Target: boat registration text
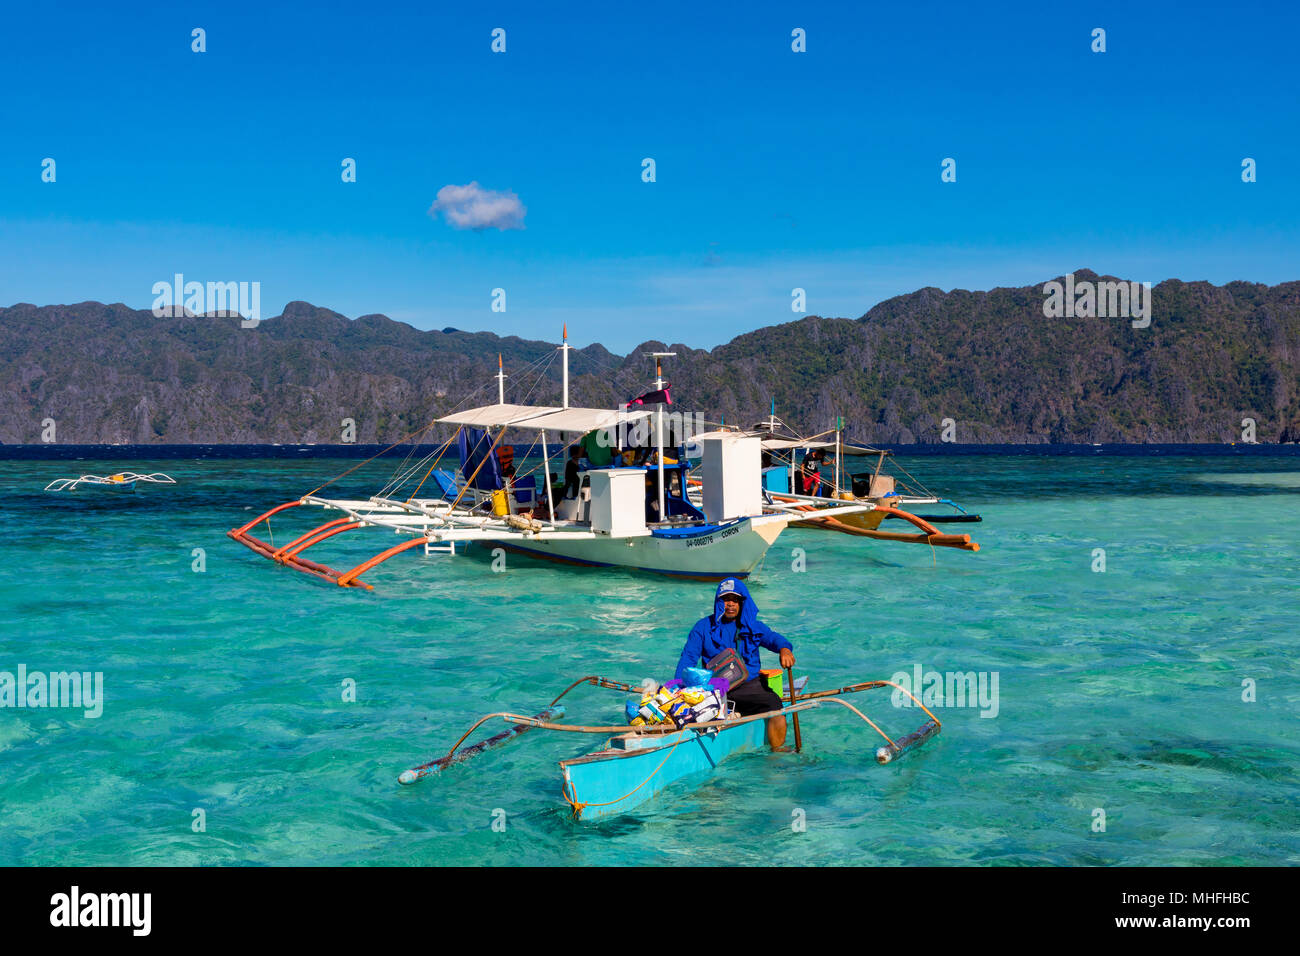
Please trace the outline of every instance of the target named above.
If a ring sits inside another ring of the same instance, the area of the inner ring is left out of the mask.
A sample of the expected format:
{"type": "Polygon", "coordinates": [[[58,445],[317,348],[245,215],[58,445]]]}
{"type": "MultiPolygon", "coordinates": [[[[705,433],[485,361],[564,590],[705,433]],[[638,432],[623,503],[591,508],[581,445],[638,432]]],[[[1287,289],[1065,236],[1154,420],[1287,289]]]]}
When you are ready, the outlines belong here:
{"type": "Polygon", "coordinates": [[[739,532],[739,526],[734,526],[720,532],[688,540],[687,543],[688,548],[708,546],[719,540],[724,539],[739,532]]]}

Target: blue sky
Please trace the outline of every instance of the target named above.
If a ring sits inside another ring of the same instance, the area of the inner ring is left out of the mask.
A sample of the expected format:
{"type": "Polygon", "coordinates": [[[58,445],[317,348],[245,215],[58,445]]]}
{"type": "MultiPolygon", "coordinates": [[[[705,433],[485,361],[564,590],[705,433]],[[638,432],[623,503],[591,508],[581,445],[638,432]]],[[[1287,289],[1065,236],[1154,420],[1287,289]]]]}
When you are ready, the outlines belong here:
{"type": "Polygon", "coordinates": [[[0,90],[0,304],[117,301],[148,309],[153,284],[181,271],[189,280],[261,282],[263,316],[298,298],[354,316],[378,311],[421,328],[454,327],[553,340],[566,320],[577,345],[597,341],[623,351],[650,337],[709,348],[749,329],[792,320],[791,288],[806,288],[808,313],[857,317],[886,297],[929,285],[949,289],[1031,284],[1082,266],[1136,280],[1286,281],[1300,278],[1300,72],[1293,49],[1300,11],[1275,4],[821,4],[625,4],[324,5],[276,11],[261,4],[160,4],[118,9],[86,5],[10,6],[0,90]],[[443,186],[470,184],[516,195],[526,210],[522,229],[459,229],[428,211],[443,186]],[[1241,182],[1242,158],[1258,161],[1258,182],[1241,182]],[[944,157],[957,159],[957,182],[939,181],[944,157]],[[341,182],[342,158],[357,160],[357,182],[341,182]],[[491,53],[491,30],[506,29],[506,53],[491,53]],[[642,158],[655,158],[657,182],[641,182],[642,158]],[[807,31],[807,53],[791,52],[793,28],[807,31]],[[191,52],[192,28],[205,29],[207,52],[191,52]],[[1106,53],[1091,52],[1093,28],[1106,29],[1106,53]],[[506,313],[491,312],[493,288],[506,289],[506,313]],[[41,182],[43,158],[56,160],[56,183],[41,182]]]}

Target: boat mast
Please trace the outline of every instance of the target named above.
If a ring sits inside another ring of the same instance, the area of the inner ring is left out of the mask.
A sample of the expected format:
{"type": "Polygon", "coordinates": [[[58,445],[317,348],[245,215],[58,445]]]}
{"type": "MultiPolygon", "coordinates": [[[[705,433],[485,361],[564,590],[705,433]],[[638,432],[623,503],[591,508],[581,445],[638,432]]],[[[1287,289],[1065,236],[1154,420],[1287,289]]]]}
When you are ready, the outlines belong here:
{"type": "MultiPolygon", "coordinates": [[[[543,481],[546,491],[550,526],[555,527],[555,512],[553,500],[553,492],[550,477],[548,447],[544,428],[540,433],[544,461],[543,474],[543,481]]],[[[536,507],[536,494],[534,490],[534,507],[536,507]]]]}
{"type": "MultiPolygon", "coordinates": [[[[567,322],[562,324],[562,342],[558,349],[562,352],[562,408],[569,408],[569,374],[568,353],[571,347],[567,344],[567,322]]],[[[543,469],[543,480],[546,488],[548,508],[550,515],[550,523],[554,528],[555,520],[555,514],[549,469],[549,458],[545,431],[542,429],[541,436],[544,462],[543,469]]],[[[561,441],[561,448],[565,447],[561,441]]],[[[563,431],[560,438],[563,439],[563,431]]]]}
{"type": "Polygon", "coordinates": [[[836,431],[836,443],[833,497],[838,498],[839,494],[839,487],[841,468],[841,444],[842,416],[837,416],[836,431]]]}
{"type": "MultiPolygon", "coordinates": [[[[788,459],[788,490],[791,495],[796,494],[795,473],[795,449],[792,447],[787,449],[788,459]]],[[[775,397],[771,399],[770,409],[769,432],[772,439],[776,439],[775,397]]]]}
{"type": "MultiPolygon", "coordinates": [[[[665,482],[663,432],[663,404],[659,403],[656,407],[656,431],[658,486],[658,517],[660,522],[666,521],[665,508],[665,482]]],[[[675,357],[676,353],[666,352],[648,353],[655,361],[656,372],[655,389],[661,392],[664,388],[661,359],[667,357],[675,357]]]]}
{"type": "Polygon", "coordinates": [[[499,352],[498,359],[499,370],[497,376],[498,382],[499,400],[499,404],[504,405],[504,384],[505,374],[503,370],[502,356],[499,352]]]}
{"type": "Polygon", "coordinates": [[[560,349],[562,353],[563,381],[562,407],[566,409],[569,407],[569,375],[568,354],[570,347],[567,343],[567,323],[563,323],[562,342],[560,349]]]}

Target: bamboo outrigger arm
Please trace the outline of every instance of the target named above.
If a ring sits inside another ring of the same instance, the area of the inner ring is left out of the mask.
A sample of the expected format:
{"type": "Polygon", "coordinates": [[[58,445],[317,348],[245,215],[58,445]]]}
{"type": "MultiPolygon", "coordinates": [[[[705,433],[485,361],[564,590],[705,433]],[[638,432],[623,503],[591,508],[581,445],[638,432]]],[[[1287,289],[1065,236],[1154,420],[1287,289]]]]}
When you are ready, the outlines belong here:
{"type": "Polygon", "coordinates": [[[426,543],[427,539],[422,537],[415,538],[394,549],[390,549],[346,573],[299,556],[301,552],[326,539],[340,533],[362,527],[364,522],[352,515],[331,521],[312,529],[279,548],[252,535],[251,530],[274,515],[287,509],[310,503],[307,498],[281,503],[245,525],[227,532],[228,537],[244,545],[260,555],[285,566],[323,579],[341,586],[358,586],[372,591],[372,586],[359,580],[359,575],[392,555],[415,545],[426,543]]]}
{"type": "MultiPolygon", "coordinates": [[[[463,750],[459,750],[460,744],[479,726],[494,715],[489,715],[477,722],[463,735],[445,756],[405,771],[399,777],[399,784],[410,785],[431,774],[439,772],[452,764],[461,762],[508,741],[534,727],[533,723],[516,723],[510,728],[463,750]]],[[[550,721],[562,718],[565,714],[565,708],[561,705],[551,705],[530,720],[550,721]]]]}
{"type": "MultiPolygon", "coordinates": [[[[280,549],[281,553],[271,544],[261,540],[250,533],[253,528],[281,511],[308,503],[304,499],[299,499],[278,505],[245,525],[227,532],[228,537],[244,545],[262,556],[292,568],[337,583],[339,572],[329,567],[297,556],[296,552],[291,554],[285,549],[280,549]]],[[[290,543],[290,548],[302,540],[302,536],[290,543]]],[[[308,536],[322,529],[318,528],[308,533],[308,536]]]]}
{"type": "Polygon", "coordinates": [[[286,509],[296,507],[306,503],[306,499],[298,499],[278,505],[241,527],[228,532],[228,536],[236,539],[247,534],[252,528],[274,515],[286,509]]]}
{"type": "Polygon", "coordinates": [[[358,580],[359,575],[398,554],[414,547],[430,543],[430,539],[426,537],[416,537],[386,550],[339,576],[336,583],[341,586],[360,585],[370,590],[371,586],[358,580]]]}
{"type": "Polygon", "coordinates": [[[592,675],[576,680],[563,691],[540,713],[524,722],[517,723],[509,729],[462,750],[461,745],[475,729],[499,714],[487,715],[476,722],[459,738],[446,755],[404,772],[399,776],[399,784],[410,785],[423,778],[508,741],[534,727],[537,721],[547,723],[564,717],[566,711],[559,701],[575,688],[585,683],[604,688],[630,692],[634,690],[632,685],[592,675]]]}
{"type": "Polygon", "coordinates": [[[582,684],[586,683],[603,688],[617,690],[625,692],[632,692],[637,689],[628,683],[615,681],[594,675],[582,678],[572,683],[551,702],[552,707],[571,691],[582,684]]]}
{"type": "Polygon", "coordinates": [[[282,561],[287,557],[293,557],[310,547],[336,534],[363,526],[359,523],[348,518],[340,518],[326,523],[310,531],[274,552],[273,558],[278,561],[282,561]]]}
{"type": "MultiPolygon", "coordinates": [[[[888,516],[905,520],[920,529],[920,533],[908,534],[855,527],[840,521],[833,514],[819,514],[817,508],[810,504],[794,504],[800,515],[799,521],[819,524],[840,532],[876,539],[954,548],[977,553],[980,549],[978,542],[973,542],[968,534],[944,534],[922,518],[897,508],[879,504],[870,510],[881,512],[888,516]]],[[[807,500],[801,497],[773,493],[772,498],[776,501],[795,503],[807,500]]]]}

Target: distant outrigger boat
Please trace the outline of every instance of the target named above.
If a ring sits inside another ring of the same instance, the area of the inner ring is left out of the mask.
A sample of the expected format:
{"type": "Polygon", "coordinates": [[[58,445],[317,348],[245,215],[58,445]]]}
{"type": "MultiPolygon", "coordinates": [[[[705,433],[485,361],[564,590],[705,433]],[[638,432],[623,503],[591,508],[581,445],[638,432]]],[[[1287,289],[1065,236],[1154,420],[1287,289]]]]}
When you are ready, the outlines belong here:
{"type": "Polygon", "coordinates": [[[632,685],[591,675],[573,683],[539,714],[531,717],[508,713],[489,714],[475,723],[443,757],[401,773],[398,782],[408,786],[534,729],[610,737],[599,750],[559,762],[563,780],[562,794],[575,820],[590,821],[624,814],[643,804],[672,783],[714,769],[731,754],[761,748],[765,742],[764,720],[775,717],[795,718],[797,749],[803,749],[796,714],[831,704],[841,705],[870,725],[886,742],[874,752],[876,761],[883,765],[920,746],[940,731],[940,722],[911,692],[887,680],[869,681],[834,690],[797,695],[792,682],[790,696],[780,711],[677,726],[575,726],[558,723],[566,714],[560,700],[578,685],[587,684],[634,693],[632,685]],[[891,686],[913,700],[930,718],[919,729],[903,737],[893,738],[843,696],[854,693],[891,686]],[[508,730],[461,750],[461,746],[479,726],[497,717],[511,724],[508,730]]]}
{"type": "Polygon", "coordinates": [[[763,452],[769,456],[786,456],[785,461],[764,469],[764,487],[773,491],[795,493],[795,477],[797,470],[794,453],[799,450],[834,452],[833,497],[851,492],[853,498],[905,510],[914,517],[933,523],[981,522],[982,516],[968,512],[951,499],[936,496],[917,479],[903,469],[905,475],[916,485],[914,489],[882,471],[885,459],[894,455],[888,450],[852,444],[844,438],[842,419],[837,418],[835,429],[809,438],[781,435],[779,429],[790,429],[774,415],[774,402],[769,418],[753,426],[751,433],[763,436],[763,452]],[[878,458],[872,471],[849,471],[846,458],[878,458]],[[950,507],[955,511],[936,514],[915,514],[915,508],[937,504],[950,507]]]}
{"type": "Polygon", "coordinates": [[[49,483],[44,490],[53,492],[64,491],[74,491],[83,486],[101,491],[124,492],[134,492],[137,482],[168,484],[176,484],[173,478],[161,473],[143,475],[130,472],[125,472],[107,476],[83,475],[77,478],[69,478],[57,479],[49,483]]]}
{"type": "MultiPolygon", "coordinates": [[[[980,546],[965,534],[944,534],[930,522],[981,521],[981,517],[966,512],[950,500],[929,495],[899,494],[893,477],[881,474],[881,467],[889,451],[845,443],[839,430],[807,438],[781,436],[777,427],[784,427],[773,414],[769,421],[759,423],[749,430],[733,432],[761,439],[762,452],[779,463],[762,468],[765,503],[770,512],[792,514],[794,526],[838,531],[847,534],[903,543],[918,543],[978,552],[980,546]],[[834,475],[829,496],[800,494],[795,491],[796,474],[795,453],[799,450],[835,450],[834,475]],[[873,473],[850,474],[840,466],[844,457],[879,456],[873,473]],[[937,503],[950,505],[960,513],[954,515],[916,515],[905,509],[937,503]],[[912,524],[919,530],[913,534],[878,530],[886,518],[896,518],[912,524]],[[836,514],[825,512],[826,504],[850,504],[867,506],[860,512],[836,514]],[[848,474],[853,490],[841,489],[841,477],[848,474]]],[[[699,489],[706,485],[706,481],[696,480],[692,483],[699,489]]]]}
{"type": "MultiPolygon", "coordinates": [[[[568,404],[567,328],[564,339],[563,405],[558,407],[506,404],[503,371],[498,372],[498,403],[444,416],[414,434],[439,424],[456,426],[456,434],[397,481],[398,488],[425,472],[405,499],[392,491],[365,499],[324,498],[312,493],[277,506],[227,535],[265,557],[339,585],[371,588],[359,576],[399,553],[415,547],[454,553],[456,545],[483,542],[512,551],[580,566],[618,567],[704,580],[749,576],[794,515],[764,508],[760,484],[760,439],[745,435],[718,434],[703,440],[703,468],[710,485],[698,505],[687,498],[686,462],[666,462],[661,409],[656,411],[657,456],[654,468],[609,467],[588,469],[589,488],[580,488],[577,497],[556,502],[551,483],[546,434],[558,432],[585,434],[614,429],[652,413],[572,407],[568,404]],[[335,535],[365,527],[387,528],[410,538],[343,572],[301,557],[302,552],[335,535]],[[508,428],[536,432],[541,443],[544,493],[518,477],[508,488],[495,452],[508,428]],[[283,510],[310,504],[343,514],[278,547],[251,535],[252,529],[283,510]],[[452,443],[458,443],[461,477],[437,466],[452,443]],[[430,480],[438,493],[417,497],[430,480]]],[[[872,509],[871,505],[824,500],[817,513],[840,518],[872,509]]]]}

